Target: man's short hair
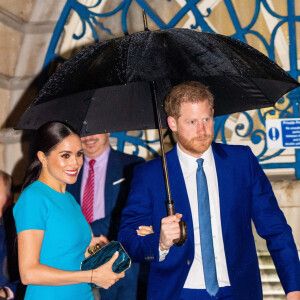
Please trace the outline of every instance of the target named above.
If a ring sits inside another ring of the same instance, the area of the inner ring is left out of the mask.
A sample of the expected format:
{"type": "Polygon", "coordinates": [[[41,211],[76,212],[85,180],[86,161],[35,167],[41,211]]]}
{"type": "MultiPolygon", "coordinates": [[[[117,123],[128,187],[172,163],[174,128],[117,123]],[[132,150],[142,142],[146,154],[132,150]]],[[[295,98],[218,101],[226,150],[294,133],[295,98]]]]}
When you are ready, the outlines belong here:
{"type": "Polygon", "coordinates": [[[5,172],[1,170],[0,171],[0,178],[4,179],[3,180],[4,185],[6,189],[6,193],[8,198],[11,198],[12,196],[12,177],[8,174],[5,172]]]}
{"type": "Polygon", "coordinates": [[[193,81],[189,82],[181,83],[173,87],[167,96],[165,102],[165,110],[168,116],[171,116],[177,119],[180,117],[180,108],[182,103],[190,102],[193,103],[203,102],[203,101],[207,100],[212,109],[214,105],[214,95],[210,92],[208,87],[203,84],[199,82],[193,81]]]}

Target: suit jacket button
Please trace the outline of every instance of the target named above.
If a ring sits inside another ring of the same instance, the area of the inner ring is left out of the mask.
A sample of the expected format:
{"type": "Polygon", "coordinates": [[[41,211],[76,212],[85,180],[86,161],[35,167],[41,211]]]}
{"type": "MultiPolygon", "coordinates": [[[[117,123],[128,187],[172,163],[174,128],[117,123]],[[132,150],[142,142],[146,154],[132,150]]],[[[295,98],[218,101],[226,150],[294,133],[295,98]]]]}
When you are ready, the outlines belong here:
{"type": "Polygon", "coordinates": [[[188,258],[187,263],[187,265],[190,265],[191,262],[188,258]]]}

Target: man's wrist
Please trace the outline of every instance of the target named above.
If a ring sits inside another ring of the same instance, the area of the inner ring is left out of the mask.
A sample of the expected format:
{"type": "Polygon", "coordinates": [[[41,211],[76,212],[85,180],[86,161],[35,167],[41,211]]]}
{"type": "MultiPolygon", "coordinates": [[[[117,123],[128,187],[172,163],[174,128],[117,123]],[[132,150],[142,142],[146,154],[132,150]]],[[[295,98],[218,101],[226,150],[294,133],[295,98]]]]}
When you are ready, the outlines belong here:
{"type": "Polygon", "coordinates": [[[161,250],[159,245],[159,262],[163,261],[163,259],[164,261],[169,252],[169,249],[165,250],[161,250]]]}
{"type": "Polygon", "coordinates": [[[164,245],[160,242],[159,243],[159,248],[161,251],[165,251],[169,250],[170,247],[168,247],[164,245]]]}

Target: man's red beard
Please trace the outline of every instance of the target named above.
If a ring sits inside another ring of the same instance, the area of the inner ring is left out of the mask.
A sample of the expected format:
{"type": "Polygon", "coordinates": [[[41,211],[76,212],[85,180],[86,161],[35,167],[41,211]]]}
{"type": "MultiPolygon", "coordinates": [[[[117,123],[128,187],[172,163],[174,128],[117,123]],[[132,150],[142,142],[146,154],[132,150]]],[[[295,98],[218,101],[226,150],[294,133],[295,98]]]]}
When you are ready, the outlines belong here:
{"type": "Polygon", "coordinates": [[[213,140],[213,136],[211,135],[203,135],[195,137],[190,140],[187,139],[182,135],[178,132],[177,133],[178,142],[182,145],[182,147],[191,153],[195,154],[197,155],[202,154],[208,149],[211,144],[213,140]]]}

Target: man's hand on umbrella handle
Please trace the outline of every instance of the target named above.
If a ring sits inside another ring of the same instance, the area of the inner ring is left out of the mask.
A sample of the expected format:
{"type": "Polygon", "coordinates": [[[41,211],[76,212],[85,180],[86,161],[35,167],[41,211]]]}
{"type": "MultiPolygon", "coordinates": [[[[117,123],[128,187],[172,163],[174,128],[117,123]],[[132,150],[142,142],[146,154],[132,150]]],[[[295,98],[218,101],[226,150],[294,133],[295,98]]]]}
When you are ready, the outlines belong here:
{"type": "Polygon", "coordinates": [[[182,217],[182,214],[177,213],[174,215],[166,217],[161,220],[161,226],[160,235],[159,246],[160,250],[168,250],[175,243],[172,241],[180,238],[180,232],[179,223],[182,217]]]}

